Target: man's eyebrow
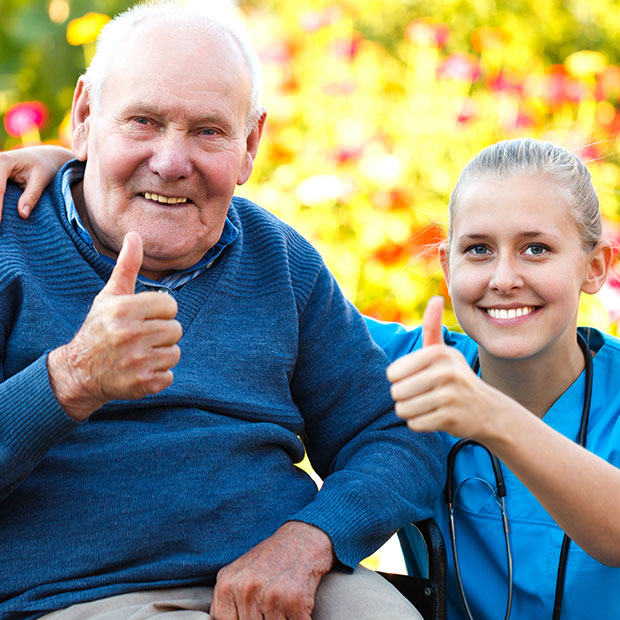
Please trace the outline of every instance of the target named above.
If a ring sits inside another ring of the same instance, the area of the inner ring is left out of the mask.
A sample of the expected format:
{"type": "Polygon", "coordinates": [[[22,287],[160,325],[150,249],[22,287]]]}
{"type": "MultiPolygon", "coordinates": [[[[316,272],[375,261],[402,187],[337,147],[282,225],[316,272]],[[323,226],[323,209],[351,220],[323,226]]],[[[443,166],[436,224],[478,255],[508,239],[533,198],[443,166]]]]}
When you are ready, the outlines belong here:
{"type": "MultiPolygon", "coordinates": [[[[134,104],[128,104],[123,110],[123,115],[128,117],[141,116],[152,116],[156,118],[165,118],[168,114],[167,110],[151,104],[145,104],[141,102],[137,102],[134,104]]],[[[225,126],[231,125],[225,116],[216,112],[194,116],[185,115],[186,120],[192,125],[196,126],[214,124],[225,126]]]]}

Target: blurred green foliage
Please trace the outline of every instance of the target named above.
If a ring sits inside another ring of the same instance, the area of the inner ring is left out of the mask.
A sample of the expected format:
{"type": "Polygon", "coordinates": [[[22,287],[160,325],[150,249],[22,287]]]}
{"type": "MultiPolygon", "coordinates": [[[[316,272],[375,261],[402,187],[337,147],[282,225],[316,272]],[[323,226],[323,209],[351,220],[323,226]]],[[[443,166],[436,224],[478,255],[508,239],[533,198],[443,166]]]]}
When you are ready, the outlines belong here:
{"type": "MultiPolygon", "coordinates": [[[[49,120],[40,133],[43,140],[54,140],[58,138],[58,128],[65,114],[71,105],[73,89],[78,76],[84,71],[85,61],[84,51],[81,46],[72,46],[67,43],[66,30],[68,21],[91,11],[112,15],[134,4],[126,0],[73,0],[66,2],[67,18],[56,24],[50,17],[50,2],[43,0],[0,0],[0,115],[15,102],[35,100],[44,102],[49,110],[49,120]]],[[[7,149],[19,143],[19,139],[9,138],[3,125],[0,129],[0,143],[7,149]]]]}

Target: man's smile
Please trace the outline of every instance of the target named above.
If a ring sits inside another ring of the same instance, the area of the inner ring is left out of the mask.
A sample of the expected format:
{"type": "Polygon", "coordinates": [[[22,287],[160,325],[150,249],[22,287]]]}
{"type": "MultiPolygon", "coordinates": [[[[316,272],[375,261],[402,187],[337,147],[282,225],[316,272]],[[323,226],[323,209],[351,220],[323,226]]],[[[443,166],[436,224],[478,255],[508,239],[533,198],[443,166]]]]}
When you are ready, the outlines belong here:
{"type": "Polygon", "coordinates": [[[169,197],[154,193],[150,192],[146,192],[142,195],[147,199],[155,201],[164,204],[176,204],[185,203],[189,200],[185,197],[169,197]]]}

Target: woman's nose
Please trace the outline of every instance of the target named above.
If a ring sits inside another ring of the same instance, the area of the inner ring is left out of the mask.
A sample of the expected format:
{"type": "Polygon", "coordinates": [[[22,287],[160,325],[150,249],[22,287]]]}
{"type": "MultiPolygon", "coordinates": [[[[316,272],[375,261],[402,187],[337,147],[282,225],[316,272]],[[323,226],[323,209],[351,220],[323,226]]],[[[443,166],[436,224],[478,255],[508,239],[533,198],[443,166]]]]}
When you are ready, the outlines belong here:
{"type": "Polygon", "coordinates": [[[491,287],[501,292],[509,292],[515,288],[520,288],[523,284],[523,279],[518,266],[518,261],[513,257],[504,257],[500,256],[495,261],[493,267],[493,271],[490,282],[491,287]]]}

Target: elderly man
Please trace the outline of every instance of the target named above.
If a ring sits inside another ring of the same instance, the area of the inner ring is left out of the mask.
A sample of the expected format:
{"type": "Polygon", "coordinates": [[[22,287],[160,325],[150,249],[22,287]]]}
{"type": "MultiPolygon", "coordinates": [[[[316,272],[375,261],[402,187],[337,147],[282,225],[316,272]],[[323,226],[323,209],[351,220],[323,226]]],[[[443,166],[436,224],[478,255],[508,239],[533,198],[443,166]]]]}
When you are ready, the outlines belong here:
{"type": "Polygon", "coordinates": [[[417,612],[378,576],[355,566],[408,520],[427,518],[443,477],[443,452],[436,436],[411,434],[394,415],[384,372],[387,360],[370,339],[359,314],[344,298],[316,251],[292,229],[256,205],[233,196],[235,186],[249,179],[265,121],[255,55],[242,36],[205,17],[165,8],[137,8],[107,25],[93,63],[77,84],[72,111],[74,159],[59,172],[27,222],[14,214],[20,191],[10,183],[5,194],[0,253],[0,617],[22,619],[144,618],[157,617],[227,620],[337,618],[418,618],[417,612]],[[321,490],[296,466],[305,449],[324,482],[321,490]]]}

